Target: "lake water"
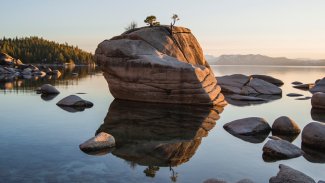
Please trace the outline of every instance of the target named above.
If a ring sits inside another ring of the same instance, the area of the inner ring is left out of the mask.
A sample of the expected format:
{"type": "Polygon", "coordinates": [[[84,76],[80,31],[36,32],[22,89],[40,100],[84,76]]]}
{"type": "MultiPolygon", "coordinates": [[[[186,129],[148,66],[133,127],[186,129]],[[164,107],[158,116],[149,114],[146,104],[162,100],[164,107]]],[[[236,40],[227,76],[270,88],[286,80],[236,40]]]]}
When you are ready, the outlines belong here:
{"type": "MultiPolygon", "coordinates": [[[[300,93],[306,96],[312,96],[309,92],[292,88],[291,82],[296,80],[306,83],[313,82],[317,79],[324,77],[325,68],[313,67],[270,67],[248,66],[212,66],[216,76],[238,73],[247,74],[264,74],[273,76],[284,81],[282,98],[264,104],[254,105],[227,105],[219,116],[203,108],[183,106],[177,106],[116,101],[110,94],[107,83],[101,73],[96,70],[87,68],[64,71],[63,76],[56,80],[51,79],[25,80],[1,82],[0,87],[0,182],[8,183],[13,182],[59,182],[145,182],[170,182],[199,183],[210,178],[224,179],[229,182],[235,182],[246,177],[259,183],[268,182],[269,178],[277,174],[279,164],[284,164],[301,171],[312,177],[317,181],[325,178],[325,165],[324,155],[310,154],[297,158],[272,162],[264,161],[262,157],[262,147],[268,139],[255,141],[234,137],[222,128],[224,124],[237,119],[256,116],[265,118],[271,125],[276,118],[285,115],[290,117],[298,123],[301,129],[307,124],[312,121],[310,100],[296,100],[285,95],[292,92],[300,93]],[[89,155],[79,150],[79,144],[95,135],[96,131],[107,131],[115,135],[118,146],[109,153],[101,155],[89,155]],[[64,110],[55,105],[59,100],[66,96],[78,93],[86,93],[77,95],[94,103],[93,107],[84,111],[72,113],[64,110]],[[34,90],[43,83],[52,83],[62,92],[53,98],[38,95],[34,90]],[[79,72],[79,77],[73,77],[72,72],[79,72]]],[[[291,142],[300,147],[301,143],[301,134],[291,142]]]]}

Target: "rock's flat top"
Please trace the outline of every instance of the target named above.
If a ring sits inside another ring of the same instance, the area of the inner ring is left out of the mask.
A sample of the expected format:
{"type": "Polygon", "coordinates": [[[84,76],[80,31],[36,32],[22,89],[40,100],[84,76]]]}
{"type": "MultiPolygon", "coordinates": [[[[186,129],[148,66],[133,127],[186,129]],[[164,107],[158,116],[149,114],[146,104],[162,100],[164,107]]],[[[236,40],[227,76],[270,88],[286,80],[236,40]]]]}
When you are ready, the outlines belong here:
{"type": "Polygon", "coordinates": [[[273,84],[277,86],[280,86],[284,84],[283,81],[280,80],[271,76],[265,75],[260,75],[254,74],[256,75],[251,75],[252,78],[256,78],[261,79],[268,82],[273,84]]]}
{"type": "Polygon", "coordinates": [[[234,134],[243,135],[253,135],[263,133],[267,133],[269,132],[271,128],[267,122],[262,118],[256,117],[248,117],[250,118],[245,118],[236,120],[225,124],[223,127],[229,132],[234,134]]]}
{"type": "Polygon", "coordinates": [[[301,149],[287,141],[279,139],[280,140],[269,140],[263,147],[263,155],[269,156],[270,158],[279,159],[288,159],[298,157],[302,155],[303,153],[303,151],[301,149]]]}

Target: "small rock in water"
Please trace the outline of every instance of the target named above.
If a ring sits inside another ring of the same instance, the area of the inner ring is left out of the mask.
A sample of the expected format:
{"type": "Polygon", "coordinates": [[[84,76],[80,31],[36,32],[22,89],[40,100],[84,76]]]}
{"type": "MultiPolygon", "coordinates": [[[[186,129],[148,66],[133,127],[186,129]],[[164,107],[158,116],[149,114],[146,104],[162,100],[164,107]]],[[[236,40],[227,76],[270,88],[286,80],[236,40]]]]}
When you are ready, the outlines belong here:
{"type": "Polygon", "coordinates": [[[96,154],[96,152],[103,152],[103,150],[107,150],[107,149],[115,146],[115,138],[111,135],[107,133],[103,132],[100,132],[100,133],[81,144],[80,143],[79,148],[83,151],[88,153],[92,153],[96,154]]]}
{"type": "Polygon", "coordinates": [[[297,89],[305,90],[309,90],[314,84],[300,84],[298,85],[294,85],[293,87],[297,89]]]}
{"type": "Polygon", "coordinates": [[[220,179],[216,179],[212,178],[212,179],[205,180],[203,183],[228,183],[225,181],[220,179]]]}
{"type": "Polygon", "coordinates": [[[303,153],[303,151],[298,147],[294,145],[287,141],[283,140],[279,139],[281,140],[269,140],[263,147],[263,159],[267,160],[267,161],[287,159],[294,158],[301,156],[303,153]]]}
{"type": "Polygon", "coordinates": [[[299,127],[295,121],[294,121],[290,118],[286,116],[282,116],[278,118],[277,118],[274,122],[272,126],[272,132],[274,132],[280,134],[299,134],[301,131],[299,127]]]}
{"type": "Polygon", "coordinates": [[[265,119],[256,117],[248,117],[250,118],[246,118],[240,119],[227,123],[223,126],[225,130],[227,130],[229,133],[243,135],[252,135],[264,133],[270,133],[268,132],[272,129],[271,128],[267,122],[266,123],[265,119]]]}
{"type": "Polygon", "coordinates": [[[295,81],[290,84],[296,85],[300,85],[304,83],[297,81],[295,81]]]}
{"type": "Polygon", "coordinates": [[[89,108],[93,106],[93,103],[90,102],[83,99],[78,96],[74,95],[69,95],[71,96],[68,96],[64,98],[57,103],[58,106],[63,106],[76,107],[80,107],[89,108]]]}
{"type": "Polygon", "coordinates": [[[288,166],[281,164],[280,163],[279,168],[280,170],[276,176],[270,178],[269,183],[316,183],[312,178],[303,173],[288,166]]]}
{"type": "Polygon", "coordinates": [[[60,92],[53,86],[49,84],[45,84],[40,87],[40,92],[44,94],[59,94],[60,92]]]}
{"type": "Polygon", "coordinates": [[[311,104],[313,108],[315,108],[324,109],[325,111],[325,93],[319,92],[315,93],[314,93],[311,99],[311,104]]]}
{"type": "Polygon", "coordinates": [[[304,96],[302,94],[294,93],[288,93],[287,96],[290,97],[295,97],[304,96]]]}

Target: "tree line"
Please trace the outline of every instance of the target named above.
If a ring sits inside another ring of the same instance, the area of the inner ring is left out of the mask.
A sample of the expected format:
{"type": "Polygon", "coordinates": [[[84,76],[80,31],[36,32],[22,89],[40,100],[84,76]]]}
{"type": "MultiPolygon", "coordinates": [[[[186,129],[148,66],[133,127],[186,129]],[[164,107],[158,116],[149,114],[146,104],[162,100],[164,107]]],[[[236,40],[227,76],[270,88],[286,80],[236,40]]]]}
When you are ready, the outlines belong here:
{"type": "Polygon", "coordinates": [[[92,54],[84,51],[78,48],[67,44],[60,44],[53,41],[46,40],[42,38],[37,37],[13,38],[7,38],[3,37],[0,41],[0,51],[8,54],[15,58],[22,60],[25,63],[32,63],[55,64],[62,64],[66,63],[77,64],[94,64],[94,58],[92,54]]]}

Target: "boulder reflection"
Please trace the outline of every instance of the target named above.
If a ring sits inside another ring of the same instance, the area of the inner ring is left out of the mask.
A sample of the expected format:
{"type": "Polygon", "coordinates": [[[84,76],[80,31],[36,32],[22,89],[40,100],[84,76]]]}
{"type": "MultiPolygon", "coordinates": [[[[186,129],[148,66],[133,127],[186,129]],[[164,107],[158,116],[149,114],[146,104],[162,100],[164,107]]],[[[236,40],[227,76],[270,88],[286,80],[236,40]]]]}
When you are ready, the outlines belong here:
{"type": "MultiPolygon", "coordinates": [[[[195,153],[201,142],[202,138],[208,135],[208,131],[212,129],[219,118],[219,114],[223,108],[212,108],[200,106],[190,106],[170,104],[161,104],[134,102],[118,100],[114,100],[111,104],[109,110],[103,124],[99,128],[96,133],[105,132],[114,136],[116,141],[116,146],[112,153],[114,155],[130,162],[145,166],[152,167],[158,166],[173,167],[188,161],[195,153]]],[[[147,172],[152,172],[150,168],[147,172]]]]}

